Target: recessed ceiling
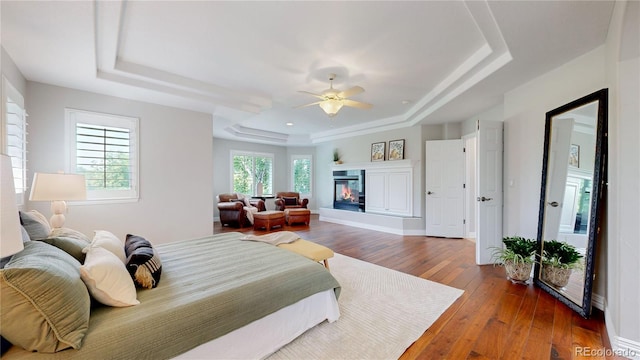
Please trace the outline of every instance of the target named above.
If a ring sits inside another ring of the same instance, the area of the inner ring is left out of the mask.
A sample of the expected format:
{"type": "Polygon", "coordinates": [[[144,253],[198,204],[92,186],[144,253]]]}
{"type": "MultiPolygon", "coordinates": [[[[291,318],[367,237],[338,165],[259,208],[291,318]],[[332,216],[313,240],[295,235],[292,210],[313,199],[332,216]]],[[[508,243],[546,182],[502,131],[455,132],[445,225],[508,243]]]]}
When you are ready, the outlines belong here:
{"type": "Polygon", "coordinates": [[[275,2],[163,1],[66,1],[1,1],[2,45],[28,80],[211,113],[216,137],[290,145],[301,145],[364,133],[421,124],[460,121],[500,103],[505,92],[604,43],[613,9],[614,1],[433,1],[319,2],[279,1],[275,2]],[[317,106],[293,109],[312,100],[300,90],[319,93],[329,87],[328,74],[338,74],[333,87],[343,89],[358,85],[366,90],[352,99],[373,104],[369,110],[344,107],[331,119],[317,106]]]}

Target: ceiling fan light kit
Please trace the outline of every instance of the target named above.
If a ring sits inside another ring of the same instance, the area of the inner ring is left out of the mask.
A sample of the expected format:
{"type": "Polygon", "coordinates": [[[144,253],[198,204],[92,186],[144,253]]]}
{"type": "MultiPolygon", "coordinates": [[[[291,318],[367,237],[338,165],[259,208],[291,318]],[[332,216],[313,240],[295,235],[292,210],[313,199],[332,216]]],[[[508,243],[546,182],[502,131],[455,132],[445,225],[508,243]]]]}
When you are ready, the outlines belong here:
{"type": "Polygon", "coordinates": [[[334,117],[342,107],[343,103],[339,100],[333,99],[329,99],[320,103],[319,105],[329,117],[334,117]]]}
{"type": "Polygon", "coordinates": [[[344,91],[339,91],[333,88],[332,83],[336,76],[335,74],[329,74],[330,88],[324,91],[320,94],[317,94],[305,91],[299,91],[316,97],[322,100],[316,102],[296,107],[296,108],[305,107],[318,104],[329,117],[335,117],[340,110],[344,105],[363,109],[369,109],[373,107],[373,105],[348,99],[348,97],[364,92],[363,88],[358,85],[344,91]]]}

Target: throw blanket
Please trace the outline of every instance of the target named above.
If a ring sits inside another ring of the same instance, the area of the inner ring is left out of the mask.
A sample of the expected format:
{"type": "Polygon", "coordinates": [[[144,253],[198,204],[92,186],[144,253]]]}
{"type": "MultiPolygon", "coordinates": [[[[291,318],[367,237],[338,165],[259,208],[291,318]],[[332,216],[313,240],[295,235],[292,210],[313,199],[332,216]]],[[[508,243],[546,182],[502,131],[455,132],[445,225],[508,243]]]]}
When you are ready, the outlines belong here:
{"type": "Polygon", "coordinates": [[[89,330],[79,351],[71,349],[53,354],[31,353],[13,346],[2,358],[7,359],[93,359],[97,358],[122,359],[153,359],[170,358],[223,335],[316,293],[334,288],[337,297],[340,291],[340,285],[326,269],[294,253],[260,242],[240,241],[241,233],[226,233],[204,238],[163,244],[156,247],[163,264],[162,280],[156,288],[137,290],[139,305],[121,308],[98,306],[91,310],[89,330]]]}
{"type": "Polygon", "coordinates": [[[296,233],[289,231],[280,231],[272,233],[263,235],[246,235],[240,238],[242,240],[258,241],[268,243],[272,245],[277,245],[285,243],[290,243],[301,238],[296,233]]]}

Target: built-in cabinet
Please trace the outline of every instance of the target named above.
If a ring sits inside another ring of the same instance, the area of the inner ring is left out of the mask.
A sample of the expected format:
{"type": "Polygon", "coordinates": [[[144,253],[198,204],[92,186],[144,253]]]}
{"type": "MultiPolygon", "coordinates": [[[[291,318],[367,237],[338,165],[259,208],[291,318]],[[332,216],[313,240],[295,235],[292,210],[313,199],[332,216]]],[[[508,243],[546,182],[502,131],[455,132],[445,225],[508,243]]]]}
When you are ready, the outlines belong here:
{"type": "Polygon", "coordinates": [[[368,213],[377,213],[389,215],[404,216],[412,216],[413,201],[412,168],[375,169],[367,170],[365,183],[366,191],[366,202],[365,211],[368,213]]]}

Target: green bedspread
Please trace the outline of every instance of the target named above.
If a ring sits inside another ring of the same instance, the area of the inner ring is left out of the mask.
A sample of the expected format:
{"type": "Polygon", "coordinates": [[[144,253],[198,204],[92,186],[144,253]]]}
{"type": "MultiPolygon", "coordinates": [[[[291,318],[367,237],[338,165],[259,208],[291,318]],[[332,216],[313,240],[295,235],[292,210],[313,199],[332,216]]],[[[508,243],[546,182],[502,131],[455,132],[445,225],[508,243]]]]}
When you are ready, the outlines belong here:
{"type": "Polygon", "coordinates": [[[338,296],[341,287],[324,267],[298,255],[264,243],[239,240],[241,233],[225,233],[206,238],[182,241],[156,246],[164,268],[158,288],[138,290],[140,305],[124,308],[115,308],[100,306],[92,310],[89,329],[80,350],[69,349],[55,354],[42,354],[11,350],[7,358],[70,359],[89,359],[104,358],[115,359],[170,358],[232,331],[313,294],[333,288],[338,296]]]}

